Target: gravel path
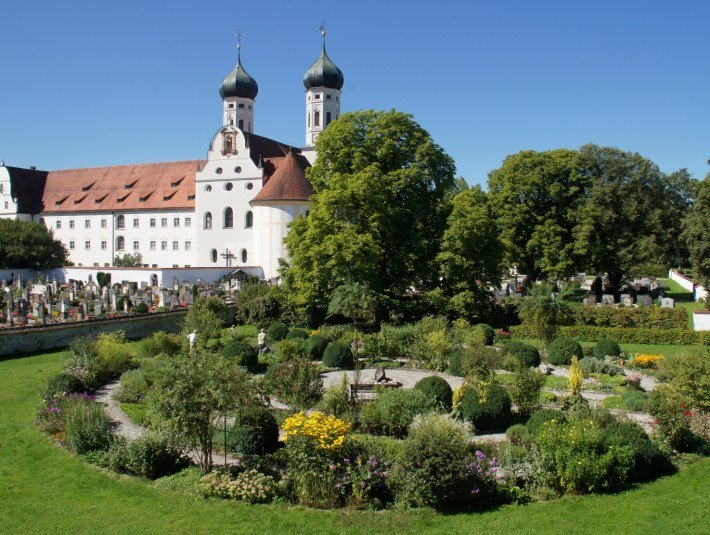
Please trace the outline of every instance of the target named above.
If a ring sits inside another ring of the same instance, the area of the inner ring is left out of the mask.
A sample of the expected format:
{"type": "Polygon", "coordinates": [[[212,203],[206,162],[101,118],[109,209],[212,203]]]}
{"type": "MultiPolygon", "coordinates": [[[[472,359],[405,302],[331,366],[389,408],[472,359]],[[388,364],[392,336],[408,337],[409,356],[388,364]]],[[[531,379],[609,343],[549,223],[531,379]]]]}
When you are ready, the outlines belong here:
{"type": "MultiPolygon", "coordinates": [[[[416,383],[423,378],[435,375],[441,377],[446,380],[453,389],[458,388],[463,384],[464,379],[443,373],[425,370],[406,369],[396,368],[387,368],[385,371],[387,377],[396,382],[401,382],[403,388],[413,388],[416,383]]],[[[349,382],[353,382],[355,373],[356,372],[352,371],[339,371],[327,372],[321,375],[325,390],[329,389],[338,385],[342,379],[343,373],[347,374],[349,382]]],[[[361,374],[360,381],[364,383],[374,382],[376,368],[366,368],[361,370],[361,374]]]]}
{"type": "Polygon", "coordinates": [[[147,433],[146,429],[133,423],[127,415],[120,409],[119,402],[113,398],[114,393],[119,389],[121,383],[117,380],[106,384],[101,389],[97,391],[96,401],[103,403],[107,406],[106,413],[115,425],[115,433],[126,438],[129,442],[147,433]]]}

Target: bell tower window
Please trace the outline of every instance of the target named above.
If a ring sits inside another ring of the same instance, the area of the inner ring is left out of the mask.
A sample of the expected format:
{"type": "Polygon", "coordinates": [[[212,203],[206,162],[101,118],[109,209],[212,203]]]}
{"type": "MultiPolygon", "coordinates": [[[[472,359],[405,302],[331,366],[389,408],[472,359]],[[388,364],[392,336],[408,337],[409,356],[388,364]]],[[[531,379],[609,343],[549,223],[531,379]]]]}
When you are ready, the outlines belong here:
{"type": "Polygon", "coordinates": [[[319,125],[320,127],[320,111],[316,111],[314,115],[314,126],[318,127],[319,125]]]}

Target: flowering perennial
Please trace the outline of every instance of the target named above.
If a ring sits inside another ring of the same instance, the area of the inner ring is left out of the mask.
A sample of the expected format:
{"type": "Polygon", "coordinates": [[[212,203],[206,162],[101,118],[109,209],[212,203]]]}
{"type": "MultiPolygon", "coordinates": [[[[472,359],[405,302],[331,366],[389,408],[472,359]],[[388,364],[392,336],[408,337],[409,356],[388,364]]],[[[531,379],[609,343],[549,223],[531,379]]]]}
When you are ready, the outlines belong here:
{"type": "Polygon", "coordinates": [[[344,445],[346,437],[350,430],[350,424],[334,416],[328,416],[321,412],[317,412],[307,415],[302,411],[286,419],[283,424],[284,440],[287,441],[291,438],[300,436],[309,437],[316,442],[317,448],[328,451],[337,451],[344,445]]]}
{"type": "Polygon", "coordinates": [[[631,364],[638,367],[647,368],[655,368],[659,361],[663,359],[663,355],[657,354],[637,354],[633,359],[631,364]]]}

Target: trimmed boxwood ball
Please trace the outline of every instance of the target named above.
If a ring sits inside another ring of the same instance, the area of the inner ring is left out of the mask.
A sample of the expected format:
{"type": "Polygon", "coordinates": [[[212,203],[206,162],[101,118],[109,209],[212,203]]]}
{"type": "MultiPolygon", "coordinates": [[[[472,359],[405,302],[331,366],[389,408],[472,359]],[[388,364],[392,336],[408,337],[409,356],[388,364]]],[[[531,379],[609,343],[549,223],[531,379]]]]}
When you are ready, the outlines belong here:
{"type": "Polygon", "coordinates": [[[503,346],[502,352],[503,356],[510,356],[518,360],[523,367],[536,367],[540,365],[541,360],[539,351],[533,346],[529,344],[517,341],[512,341],[503,346]]]}
{"type": "Polygon", "coordinates": [[[668,459],[660,450],[656,444],[652,442],[640,426],[633,422],[627,421],[613,421],[602,430],[602,442],[606,449],[613,447],[630,449],[633,456],[633,466],[629,474],[630,481],[645,481],[667,473],[672,466],[668,459]]]}
{"type": "Polygon", "coordinates": [[[314,360],[322,360],[323,358],[324,352],[328,344],[328,340],[323,336],[319,334],[315,334],[306,339],[305,343],[305,347],[310,357],[314,360]]]}
{"type": "Polygon", "coordinates": [[[328,344],[323,355],[323,365],[330,368],[334,368],[349,369],[353,367],[354,363],[352,352],[349,345],[345,342],[341,341],[335,341],[328,344]]]}
{"type": "Polygon", "coordinates": [[[554,339],[549,348],[548,353],[548,359],[551,364],[558,365],[568,365],[571,363],[572,357],[576,356],[580,360],[583,356],[582,346],[573,338],[565,337],[559,337],[554,339]]]}
{"type": "Polygon", "coordinates": [[[485,340],[485,345],[492,345],[494,341],[495,336],[495,332],[493,328],[489,325],[484,323],[473,325],[473,329],[477,330],[482,331],[483,335],[483,339],[485,340]]]}
{"type": "Polygon", "coordinates": [[[469,388],[465,393],[461,401],[461,412],[464,419],[470,422],[475,426],[476,430],[484,429],[484,430],[504,427],[510,422],[511,416],[511,400],[507,391],[501,386],[497,384],[493,384],[488,387],[488,391],[484,402],[482,404],[477,389],[473,388],[469,388]]]}
{"type": "Polygon", "coordinates": [[[309,337],[309,333],[306,329],[300,328],[291,328],[288,332],[286,339],[300,339],[304,340],[309,337]]]}
{"type": "Polygon", "coordinates": [[[258,350],[245,340],[239,338],[235,338],[227,343],[220,351],[221,355],[227,358],[234,359],[237,365],[245,367],[252,372],[255,370],[258,364],[258,350]]]}
{"type": "Polygon", "coordinates": [[[599,339],[594,348],[593,353],[594,357],[603,361],[606,356],[618,357],[621,353],[621,349],[619,345],[615,340],[605,337],[599,339]]]}
{"type": "Polygon", "coordinates": [[[259,406],[243,408],[236,417],[231,432],[231,450],[236,453],[247,454],[255,454],[270,453],[276,450],[278,446],[279,430],[275,417],[268,409],[259,406]]]}
{"type": "Polygon", "coordinates": [[[415,386],[414,389],[421,391],[426,397],[434,402],[436,406],[443,407],[446,411],[450,411],[452,408],[452,401],[453,393],[451,388],[447,381],[438,376],[429,376],[418,381],[415,386]]]}
{"type": "Polygon", "coordinates": [[[271,341],[276,342],[285,339],[289,331],[288,326],[283,323],[279,322],[275,322],[268,328],[267,333],[267,341],[271,341]]]}

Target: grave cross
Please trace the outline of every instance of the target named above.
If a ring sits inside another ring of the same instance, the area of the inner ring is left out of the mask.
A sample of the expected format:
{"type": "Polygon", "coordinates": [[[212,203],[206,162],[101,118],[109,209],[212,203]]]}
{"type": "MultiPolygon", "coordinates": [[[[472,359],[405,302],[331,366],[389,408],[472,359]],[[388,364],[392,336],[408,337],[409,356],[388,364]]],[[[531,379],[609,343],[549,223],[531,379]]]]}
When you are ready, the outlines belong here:
{"type": "Polygon", "coordinates": [[[226,248],[224,253],[220,253],[222,254],[220,256],[226,260],[226,265],[227,267],[231,267],[231,261],[235,256],[234,254],[230,252],[228,248],[226,248]]]}

